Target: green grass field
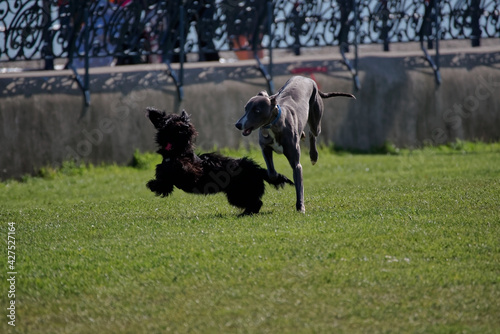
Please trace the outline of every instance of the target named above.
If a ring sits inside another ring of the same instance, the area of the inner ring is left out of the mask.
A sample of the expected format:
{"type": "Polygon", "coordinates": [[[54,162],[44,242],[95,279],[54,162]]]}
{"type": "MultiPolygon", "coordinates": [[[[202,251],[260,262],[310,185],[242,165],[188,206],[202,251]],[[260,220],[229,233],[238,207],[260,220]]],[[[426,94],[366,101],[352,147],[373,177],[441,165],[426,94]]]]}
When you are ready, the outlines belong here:
{"type": "MultiPolygon", "coordinates": [[[[0,227],[3,262],[0,287],[1,333],[342,333],[500,333],[500,144],[459,143],[453,147],[429,148],[416,151],[399,151],[392,155],[354,155],[322,149],[317,166],[311,166],[305,153],[302,160],[305,184],[306,214],[295,213],[295,194],[293,186],[279,191],[268,186],[261,214],[237,219],[238,210],[230,206],[223,195],[201,196],[186,194],[177,189],[169,199],[156,198],[144,185],[153,175],[154,155],[140,155],[136,161],[137,167],[77,167],[66,163],[60,170],[42,169],[41,176],[0,183],[0,227]],[[9,291],[7,248],[8,228],[13,221],[15,228],[16,313],[15,332],[8,322],[9,291]]],[[[275,158],[278,170],[291,178],[291,170],[283,156],[275,158]]],[[[229,151],[232,156],[250,155],[263,164],[259,151],[229,151]]]]}

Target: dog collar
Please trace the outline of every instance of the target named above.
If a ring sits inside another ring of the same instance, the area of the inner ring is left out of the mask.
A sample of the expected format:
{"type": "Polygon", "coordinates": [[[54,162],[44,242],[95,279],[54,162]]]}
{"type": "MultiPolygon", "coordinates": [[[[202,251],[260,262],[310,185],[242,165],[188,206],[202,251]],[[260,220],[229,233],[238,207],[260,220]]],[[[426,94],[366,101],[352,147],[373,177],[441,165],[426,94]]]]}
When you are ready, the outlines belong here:
{"type": "Polygon", "coordinates": [[[281,116],[281,108],[278,103],[276,106],[277,106],[278,110],[278,114],[274,120],[269,124],[265,126],[262,127],[265,129],[269,129],[272,125],[276,124],[279,119],[281,116]]]}

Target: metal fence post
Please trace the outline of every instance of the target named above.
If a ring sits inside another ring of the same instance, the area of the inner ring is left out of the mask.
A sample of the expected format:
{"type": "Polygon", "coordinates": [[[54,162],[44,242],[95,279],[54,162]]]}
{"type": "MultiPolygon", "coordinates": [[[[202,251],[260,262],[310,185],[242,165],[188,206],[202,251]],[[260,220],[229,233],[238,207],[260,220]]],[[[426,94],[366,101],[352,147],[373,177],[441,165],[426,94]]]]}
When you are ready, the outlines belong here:
{"type": "MultiPolygon", "coordinates": [[[[179,79],[179,83],[181,87],[183,86],[184,72],[184,57],[185,33],[184,28],[185,30],[185,12],[184,1],[181,1],[180,10],[180,25],[179,30],[180,40],[179,61],[180,66],[179,79]]],[[[182,100],[182,97],[179,93],[179,99],[182,100]]]]}
{"type": "MultiPolygon", "coordinates": [[[[353,78],[354,87],[356,91],[360,90],[361,86],[358,75],[358,39],[359,25],[358,8],[358,4],[356,0],[348,0],[351,4],[350,8],[344,8],[344,12],[345,18],[341,23],[343,27],[341,28],[339,44],[339,49],[342,57],[342,61],[347,68],[350,72],[353,78]],[[348,42],[348,35],[352,25],[347,23],[347,18],[351,12],[351,7],[354,15],[354,50],[355,48],[354,57],[354,67],[345,54],[345,53],[349,51],[348,42]]],[[[341,6],[347,7],[348,2],[342,2],[341,6]]]]}
{"type": "Polygon", "coordinates": [[[390,16],[390,12],[387,4],[387,0],[382,0],[381,9],[382,22],[382,26],[380,34],[380,38],[383,42],[383,51],[387,52],[390,51],[389,46],[389,32],[391,28],[389,24],[388,23],[390,16]]]}
{"type": "Polygon", "coordinates": [[[360,24],[358,16],[358,2],[355,0],[353,0],[354,4],[355,26],[354,46],[355,50],[354,71],[354,82],[356,91],[360,90],[361,86],[358,75],[358,58],[359,28],[360,24]]]}
{"type": "MultiPolygon", "coordinates": [[[[85,103],[86,107],[90,105],[89,75],[89,28],[89,8],[90,4],[89,0],[85,0],[83,4],[83,13],[81,21],[79,20],[73,24],[71,37],[68,49],[68,62],[67,67],[72,70],[75,76],[75,79],[77,82],[84,95],[85,103]],[[83,80],[77,70],[77,69],[73,63],[74,53],[76,48],[76,44],[78,33],[78,29],[80,29],[80,23],[84,24],[83,25],[83,35],[84,57],[84,75],[83,80]]],[[[76,11],[81,8],[75,7],[74,10],[76,11]]]]}
{"type": "Polygon", "coordinates": [[[49,0],[44,0],[42,6],[42,24],[43,28],[42,37],[43,41],[42,54],[45,61],[45,65],[44,70],[54,70],[54,57],[52,47],[51,19],[50,11],[51,9],[51,4],[49,0]]]}
{"type": "Polygon", "coordinates": [[[273,9],[273,5],[271,0],[267,1],[267,11],[268,15],[267,20],[267,27],[269,35],[269,43],[268,47],[269,57],[269,61],[268,70],[269,74],[270,82],[268,83],[270,91],[272,94],[274,92],[273,73],[272,74],[273,66],[273,55],[272,48],[273,36],[272,25],[274,16],[273,9]]]}
{"type": "MultiPolygon", "coordinates": [[[[271,47],[273,37],[272,35],[273,7],[272,1],[268,0],[266,5],[267,7],[267,12],[266,29],[269,35],[269,48],[270,52],[269,59],[269,64],[267,69],[262,63],[258,55],[258,48],[257,41],[259,41],[258,36],[252,36],[252,48],[253,54],[257,64],[259,70],[266,80],[268,87],[269,92],[272,94],[274,91],[274,85],[272,77],[272,45],[271,47]]],[[[257,22],[254,23],[258,24],[257,22]]]]}
{"type": "Polygon", "coordinates": [[[471,0],[470,7],[471,29],[472,27],[471,42],[472,47],[476,47],[480,46],[480,43],[481,31],[479,22],[481,14],[480,4],[481,0],[471,0]]]}
{"type": "Polygon", "coordinates": [[[84,31],[84,70],[85,71],[84,76],[84,85],[83,87],[85,99],[85,104],[86,106],[90,105],[89,77],[89,52],[90,48],[89,37],[89,29],[90,31],[89,22],[89,10],[90,2],[86,0],[86,4],[84,10],[84,22],[85,26],[84,31]]]}
{"type": "Polygon", "coordinates": [[[355,23],[354,44],[355,53],[354,66],[354,70],[353,74],[354,84],[355,90],[357,91],[361,89],[361,86],[358,75],[358,48],[359,28],[360,24],[358,14],[358,2],[355,0],[353,0],[353,7],[355,18],[355,23]]]}
{"type": "Polygon", "coordinates": [[[184,33],[185,9],[183,0],[169,0],[167,1],[160,1],[165,4],[167,19],[166,33],[163,38],[159,43],[161,49],[163,53],[163,61],[167,68],[167,73],[173,81],[177,92],[177,97],[179,101],[182,101],[184,96],[183,88],[184,70],[183,66],[184,60],[184,48],[185,40],[184,33]],[[176,60],[175,50],[178,41],[179,43],[179,61],[180,68],[178,73],[173,69],[171,64],[175,57],[176,60]]]}
{"type": "Polygon", "coordinates": [[[423,5],[426,6],[425,10],[425,14],[422,23],[419,34],[420,42],[420,47],[424,54],[424,57],[431,67],[434,72],[436,82],[439,86],[441,83],[441,77],[439,67],[439,53],[440,23],[439,19],[440,13],[440,7],[439,0],[426,0],[423,5]],[[425,35],[429,43],[429,38],[432,34],[432,28],[433,24],[435,29],[434,37],[436,45],[436,53],[434,61],[429,54],[424,44],[425,35]]]}
{"type": "Polygon", "coordinates": [[[435,62],[436,68],[435,73],[436,81],[439,85],[442,82],[440,72],[440,56],[439,51],[440,29],[440,23],[441,25],[440,19],[441,15],[440,6],[440,0],[435,0],[434,3],[435,15],[434,19],[435,25],[435,39],[436,49],[435,62]]]}

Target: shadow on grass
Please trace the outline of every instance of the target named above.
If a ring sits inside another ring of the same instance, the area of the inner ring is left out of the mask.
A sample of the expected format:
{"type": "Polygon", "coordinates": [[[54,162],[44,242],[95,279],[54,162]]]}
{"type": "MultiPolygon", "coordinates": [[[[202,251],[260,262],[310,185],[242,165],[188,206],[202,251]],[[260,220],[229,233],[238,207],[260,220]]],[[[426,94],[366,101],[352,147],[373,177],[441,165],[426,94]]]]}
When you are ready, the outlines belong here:
{"type": "Polygon", "coordinates": [[[386,142],[380,146],[374,146],[367,150],[354,149],[346,148],[333,144],[323,147],[336,154],[354,154],[352,155],[360,154],[383,155],[398,155],[410,153],[414,151],[426,151],[435,154],[457,154],[485,153],[500,152],[500,142],[494,142],[490,143],[479,141],[464,141],[456,138],[456,141],[441,145],[426,145],[410,148],[399,148],[391,142],[386,142]]]}

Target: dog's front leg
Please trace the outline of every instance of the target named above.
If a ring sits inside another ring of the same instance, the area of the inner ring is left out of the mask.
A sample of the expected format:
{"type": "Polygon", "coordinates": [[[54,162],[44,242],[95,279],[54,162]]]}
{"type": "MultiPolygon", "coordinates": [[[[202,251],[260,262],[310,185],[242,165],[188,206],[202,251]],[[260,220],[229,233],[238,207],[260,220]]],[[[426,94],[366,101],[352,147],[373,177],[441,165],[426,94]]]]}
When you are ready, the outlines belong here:
{"type": "Polygon", "coordinates": [[[269,178],[273,180],[277,178],[278,177],[278,173],[275,169],[273,161],[273,152],[272,148],[268,146],[264,146],[262,149],[263,156],[267,167],[267,170],[269,178]]]}
{"type": "Polygon", "coordinates": [[[285,156],[286,156],[293,170],[293,177],[295,185],[296,191],[296,210],[303,213],[305,212],[304,197],[303,178],[302,171],[302,167],[300,163],[300,147],[298,143],[295,146],[295,150],[285,152],[285,156]]]}
{"type": "Polygon", "coordinates": [[[150,180],[147,184],[148,188],[157,195],[165,197],[171,194],[174,189],[174,185],[169,175],[171,171],[172,166],[164,161],[156,166],[155,179],[150,180]]]}
{"type": "Polygon", "coordinates": [[[173,184],[171,182],[167,182],[156,179],[152,179],[147,183],[147,187],[158,196],[162,196],[164,197],[168,196],[173,192],[174,188],[173,184]]]}

